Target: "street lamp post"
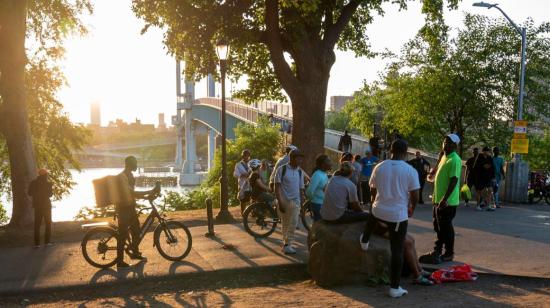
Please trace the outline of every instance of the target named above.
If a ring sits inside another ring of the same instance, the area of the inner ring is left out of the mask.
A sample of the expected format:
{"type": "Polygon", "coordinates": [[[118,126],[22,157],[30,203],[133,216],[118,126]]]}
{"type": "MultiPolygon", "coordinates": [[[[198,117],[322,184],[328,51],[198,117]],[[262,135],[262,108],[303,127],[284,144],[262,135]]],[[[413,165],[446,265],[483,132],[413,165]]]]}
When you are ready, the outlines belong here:
{"type": "Polygon", "coordinates": [[[222,40],[217,43],[216,50],[220,62],[221,82],[221,97],[222,101],[221,112],[221,136],[222,140],[221,146],[222,154],[220,186],[220,210],[216,217],[216,222],[232,222],[234,219],[228,209],[228,189],[227,166],[226,136],[226,110],[225,87],[225,83],[227,64],[227,59],[229,52],[229,45],[224,41],[222,40]]]}
{"type": "MultiPolygon", "coordinates": [[[[525,161],[521,161],[521,155],[516,152],[514,160],[506,164],[506,173],[504,195],[505,199],[510,202],[523,203],[527,201],[527,197],[529,170],[528,165],[525,161]]],[[[499,10],[522,38],[521,57],[521,65],[520,72],[518,106],[517,119],[522,121],[523,117],[524,80],[525,74],[526,52],[526,27],[518,27],[504,11],[497,4],[493,4],[482,2],[477,2],[472,5],[478,7],[484,7],[488,9],[495,8],[499,10]]]]}

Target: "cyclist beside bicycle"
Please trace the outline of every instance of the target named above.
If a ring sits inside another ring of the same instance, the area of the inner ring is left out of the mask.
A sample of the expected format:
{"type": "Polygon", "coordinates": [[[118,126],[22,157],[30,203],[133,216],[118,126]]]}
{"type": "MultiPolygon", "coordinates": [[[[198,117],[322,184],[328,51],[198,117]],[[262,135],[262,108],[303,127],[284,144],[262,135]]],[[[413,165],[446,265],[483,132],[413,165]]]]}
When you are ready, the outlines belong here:
{"type": "Polygon", "coordinates": [[[125,168],[118,176],[121,182],[119,189],[124,190],[128,189],[129,197],[124,201],[118,202],[115,206],[116,214],[118,218],[117,260],[117,267],[127,267],[131,265],[125,262],[124,261],[124,248],[128,234],[128,229],[130,229],[132,241],[130,249],[132,252],[130,255],[131,259],[138,260],[143,260],[145,259],[139,250],[139,247],[133,243],[134,239],[138,239],[140,236],[140,225],[137,213],[136,212],[136,199],[147,199],[159,193],[156,189],[154,189],[147,191],[135,191],[135,179],[132,172],[137,170],[137,159],[133,156],[129,156],[125,158],[125,168]]]}
{"type": "Polygon", "coordinates": [[[270,193],[270,189],[264,182],[260,173],[260,169],[262,162],[258,159],[253,159],[248,162],[248,167],[250,168],[251,172],[249,179],[249,183],[251,188],[251,198],[256,201],[265,203],[271,205],[276,198],[270,193]]]}

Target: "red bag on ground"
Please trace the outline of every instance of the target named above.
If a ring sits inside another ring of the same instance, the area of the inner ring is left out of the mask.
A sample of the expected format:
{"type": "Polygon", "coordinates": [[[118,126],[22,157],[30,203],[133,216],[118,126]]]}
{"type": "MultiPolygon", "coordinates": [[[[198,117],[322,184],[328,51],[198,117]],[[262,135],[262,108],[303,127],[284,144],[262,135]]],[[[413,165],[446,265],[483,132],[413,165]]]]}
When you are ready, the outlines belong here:
{"type": "Polygon", "coordinates": [[[471,267],[468,263],[463,265],[458,265],[440,269],[436,271],[431,274],[431,278],[435,283],[449,282],[470,281],[474,281],[478,278],[478,274],[472,271],[471,267]]]}

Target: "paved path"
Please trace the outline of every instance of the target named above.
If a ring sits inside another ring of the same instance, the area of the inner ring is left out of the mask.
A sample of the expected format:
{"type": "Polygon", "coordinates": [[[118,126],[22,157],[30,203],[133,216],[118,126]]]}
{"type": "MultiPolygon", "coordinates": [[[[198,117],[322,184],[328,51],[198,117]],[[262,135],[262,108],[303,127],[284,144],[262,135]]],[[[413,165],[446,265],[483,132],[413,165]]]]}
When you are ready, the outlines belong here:
{"type": "MultiPolygon", "coordinates": [[[[191,227],[193,238],[193,248],[189,256],[182,262],[170,262],[162,259],[152,244],[152,233],[148,234],[140,247],[149,260],[130,269],[118,270],[114,269],[98,270],[84,262],[78,242],[59,243],[55,246],[36,249],[29,247],[5,248],[0,251],[0,294],[54,287],[59,287],[80,285],[85,286],[128,279],[243,268],[256,268],[268,266],[303,264],[307,262],[306,233],[301,230],[297,231],[298,254],[294,256],[286,256],[280,252],[280,229],[269,238],[257,241],[244,232],[240,224],[216,226],[217,239],[205,238],[206,227],[191,227]]],[[[456,261],[471,263],[477,271],[491,273],[550,278],[550,206],[519,206],[505,207],[495,212],[478,212],[474,209],[461,207],[455,220],[457,234],[456,243],[456,261]]],[[[427,205],[420,205],[411,222],[409,231],[415,236],[417,249],[420,253],[430,250],[433,240],[433,234],[431,222],[431,207],[427,205]]]]}

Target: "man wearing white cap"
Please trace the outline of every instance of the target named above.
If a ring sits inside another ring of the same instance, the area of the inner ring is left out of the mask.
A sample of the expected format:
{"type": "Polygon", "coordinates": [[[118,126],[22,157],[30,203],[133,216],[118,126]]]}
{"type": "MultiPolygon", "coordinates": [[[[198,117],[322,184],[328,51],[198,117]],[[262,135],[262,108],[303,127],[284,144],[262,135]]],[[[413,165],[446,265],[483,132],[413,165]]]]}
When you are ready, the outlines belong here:
{"type": "Polygon", "coordinates": [[[422,259],[428,257],[436,263],[452,261],[454,256],[454,246],[455,234],[452,221],[456,214],[456,210],[459,204],[459,187],[458,183],[461,175],[462,165],[461,159],[456,152],[457,147],[460,142],[459,136],[455,134],[450,134],[445,137],[442,145],[444,154],[439,162],[434,182],[433,205],[433,226],[436,233],[436,239],[434,247],[434,251],[420,258],[422,259]],[[442,254],[444,246],[446,253],[442,254]]]}

